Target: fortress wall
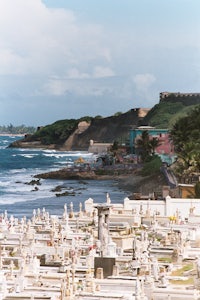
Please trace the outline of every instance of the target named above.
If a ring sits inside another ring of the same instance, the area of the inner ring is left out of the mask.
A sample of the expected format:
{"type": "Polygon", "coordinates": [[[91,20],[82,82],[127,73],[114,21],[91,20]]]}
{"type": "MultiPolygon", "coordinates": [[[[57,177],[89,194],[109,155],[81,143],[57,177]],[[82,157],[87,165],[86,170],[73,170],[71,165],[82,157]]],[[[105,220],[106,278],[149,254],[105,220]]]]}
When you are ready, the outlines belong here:
{"type": "Polygon", "coordinates": [[[187,101],[190,105],[192,104],[196,104],[200,103],[200,93],[191,93],[169,92],[161,92],[160,95],[160,102],[167,101],[173,102],[174,101],[178,102],[179,101],[185,103],[183,104],[187,104],[187,101]]]}

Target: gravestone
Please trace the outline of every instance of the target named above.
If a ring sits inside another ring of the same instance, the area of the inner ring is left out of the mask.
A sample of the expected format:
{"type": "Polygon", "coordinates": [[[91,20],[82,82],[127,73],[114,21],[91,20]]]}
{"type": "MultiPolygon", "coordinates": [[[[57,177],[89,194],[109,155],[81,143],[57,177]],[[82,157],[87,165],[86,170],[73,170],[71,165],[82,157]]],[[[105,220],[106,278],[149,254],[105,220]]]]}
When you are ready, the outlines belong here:
{"type": "Polygon", "coordinates": [[[95,273],[96,275],[96,270],[99,268],[103,268],[103,274],[104,278],[108,278],[107,277],[112,275],[113,271],[113,267],[115,264],[115,258],[111,257],[95,257],[94,265],[95,273]]]}

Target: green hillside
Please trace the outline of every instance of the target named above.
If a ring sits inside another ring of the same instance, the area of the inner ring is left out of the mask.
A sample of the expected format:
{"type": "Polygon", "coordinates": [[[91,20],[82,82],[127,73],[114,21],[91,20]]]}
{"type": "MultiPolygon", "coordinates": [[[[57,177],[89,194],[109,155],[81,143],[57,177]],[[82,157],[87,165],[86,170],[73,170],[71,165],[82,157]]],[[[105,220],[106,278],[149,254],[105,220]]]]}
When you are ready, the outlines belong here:
{"type": "Polygon", "coordinates": [[[92,118],[87,116],[79,119],[71,119],[61,120],[57,121],[52,124],[43,127],[39,129],[36,133],[26,139],[30,140],[40,140],[44,145],[55,144],[62,145],[73,131],[77,128],[79,122],[84,121],[90,122],[92,118]]]}
{"type": "Polygon", "coordinates": [[[143,124],[159,128],[168,128],[170,129],[175,124],[178,119],[184,117],[190,111],[198,105],[189,105],[185,106],[183,103],[179,102],[159,102],[161,103],[155,105],[149,112],[143,120],[143,124]]]}
{"type": "MultiPolygon", "coordinates": [[[[179,119],[185,116],[197,106],[196,104],[191,104],[189,99],[188,102],[179,101],[177,97],[177,102],[173,101],[162,101],[151,109],[145,117],[140,117],[139,109],[132,109],[125,113],[115,114],[112,116],[104,118],[102,117],[92,117],[86,116],[79,119],[68,119],[56,121],[52,124],[42,127],[32,135],[27,135],[23,141],[27,143],[36,142],[41,146],[46,146],[53,145],[58,148],[63,146],[70,150],[87,150],[89,146],[89,141],[92,140],[102,143],[112,143],[115,141],[120,141],[124,144],[129,138],[129,132],[130,128],[146,125],[170,130],[179,119]],[[82,121],[86,121],[90,123],[90,125],[85,131],[77,133],[78,124],[82,121]]],[[[10,146],[16,147],[20,147],[20,142],[16,143],[10,146]]]]}

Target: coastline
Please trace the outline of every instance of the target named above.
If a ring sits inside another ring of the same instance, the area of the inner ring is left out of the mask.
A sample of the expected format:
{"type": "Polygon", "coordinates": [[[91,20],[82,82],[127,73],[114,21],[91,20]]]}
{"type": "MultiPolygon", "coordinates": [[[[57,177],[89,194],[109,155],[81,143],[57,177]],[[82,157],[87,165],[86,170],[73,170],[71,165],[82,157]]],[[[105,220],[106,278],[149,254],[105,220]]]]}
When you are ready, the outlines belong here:
{"type": "MultiPolygon", "coordinates": [[[[103,174],[90,170],[82,170],[74,171],[66,169],[61,169],[56,171],[48,172],[41,174],[37,174],[33,177],[38,178],[50,179],[79,180],[114,180],[117,184],[120,189],[125,191],[128,194],[139,193],[143,195],[148,195],[153,193],[158,190],[160,194],[161,193],[163,186],[167,185],[164,177],[162,173],[156,175],[152,175],[147,177],[140,176],[137,167],[130,170],[129,168],[125,169],[119,167],[117,168],[109,171],[109,169],[103,170],[103,174]]],[[[40,142],[33,142],[17,141],[11,145],[14,146],[19,147],[19,143],[22,148],[30,148],[56,149],[55,145],[49,145],[43,148],[40,142]]]]}
{"type": "Polygon", "coordinates": [[[130,194],[139,193],[143,195],[147,195],[151,194],[155,192],[161,192],[163,187],[166,183],[163,173],[159,173],[154,175],[144,177],[135,172],[127,174],[126,173],[118,175],[105,174],[103,175],[98,175],[93,171],[85,171],[77,172],[71,171],[64,169],[59,169],[61,170],[54,171],[38,174],[34,176],[35,178],[52,179],[76,180],[114,180],[117,184],[120,189],[130,194]]]}

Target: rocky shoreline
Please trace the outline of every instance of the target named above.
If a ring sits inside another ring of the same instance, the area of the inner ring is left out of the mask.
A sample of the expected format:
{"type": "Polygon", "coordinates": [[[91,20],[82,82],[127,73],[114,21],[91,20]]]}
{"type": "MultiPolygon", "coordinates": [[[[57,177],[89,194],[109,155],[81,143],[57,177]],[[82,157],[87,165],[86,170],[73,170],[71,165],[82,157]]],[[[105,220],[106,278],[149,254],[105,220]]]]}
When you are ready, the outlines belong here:
{"type": "Polygon", "coordinates": [[[135,172],[128,174],[122,174],[118,175],[114,174],[107,174],[99,175],[95,173],[96,172],[91,170],[89,171],[72,171],[65,168],[60,170],[44,173],[38,174],[34,176],[35,178],[48,179],[76,180],[112,180],[116,181],[119,188],[125,191],[130,194],[136,193],[140,193],[144,195],[148,195],[153,193],[156,191],[161,191],[163,186],[166,185],[166,182],[163,174],[161,173],[151,176],[144,177],[135,172]]]}
{"type": "Polygon", "coordinates": [[[97,175],[96,175],[94,171],[85,171],[81,172],[77,171],[78,172],[70,171],[69,170],[64,168],[56,171],[54,171],[38,174],[34,176],[35,178],[50,179],[54,179],[73,180],[95,180],[99,179],[97,175]]]}

